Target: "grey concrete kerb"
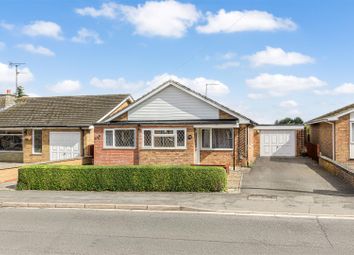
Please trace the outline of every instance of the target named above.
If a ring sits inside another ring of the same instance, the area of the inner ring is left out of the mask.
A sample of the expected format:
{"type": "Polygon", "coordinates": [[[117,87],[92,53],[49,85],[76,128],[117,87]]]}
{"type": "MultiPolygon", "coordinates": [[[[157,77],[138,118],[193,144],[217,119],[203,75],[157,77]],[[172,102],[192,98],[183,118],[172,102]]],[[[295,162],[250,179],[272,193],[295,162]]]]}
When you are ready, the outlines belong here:
{"type": "Polygon", "coordinates": [[[4,208],[8,207],[15,208],[59,208],[66,209],[64,208],[71,209],[98,209],[133,210],[159,211],[196,211],[200,212],[204,211],[205,212],[209,210],[195,208],[176,205],[155,205],[133,204],[112,204],[90,203],[48,203],[42,202],[44,203],[38,202],[0,202],[0,208],[4,208]]]}

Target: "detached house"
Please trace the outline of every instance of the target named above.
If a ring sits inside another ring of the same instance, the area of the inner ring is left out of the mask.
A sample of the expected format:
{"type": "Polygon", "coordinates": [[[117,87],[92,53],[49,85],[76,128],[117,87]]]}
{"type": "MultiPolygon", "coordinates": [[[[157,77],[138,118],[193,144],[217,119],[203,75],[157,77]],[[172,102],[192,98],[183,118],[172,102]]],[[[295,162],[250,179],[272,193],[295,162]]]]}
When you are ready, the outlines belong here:
{"type": "Polygon", "coordinates": [[[319,145],[321,154],[336,161],[343,163],[354,161],[354,104],[352,104],[318,117],[308,122],[310,128],[309,133],[309,141],[310,143],[319,145]]]}
{"type": "Polygon", "coordinates": [[[94,150],[95,154],[94,164],[99,165],[159,164],[217,164],[228,165],[233,168],[238,165],[252,164],[257,156],[295,156],[301,153],[303,142],[302,126],[283,127],[279,126],[259,126],[253,121],[245,116],[226,107],[206,97],[175,81],[168,81],[142,97],[129,106],[107,118],[101,120],[95,124],[94,150]]]}
{"type": "Polygon", "coordinates": [[[134,100],[128,95],[109,95],[87,96],[32,97],[25,97],[18,99],[12,94],[0,95],[0,161],[4,162],[22,162],[26,163],[64,160],[87,156],[90,156],[90,145],[93,145],[93,139],[94,135],[93,124],[103,118],[105,118],[129,105],[134,100]]]}

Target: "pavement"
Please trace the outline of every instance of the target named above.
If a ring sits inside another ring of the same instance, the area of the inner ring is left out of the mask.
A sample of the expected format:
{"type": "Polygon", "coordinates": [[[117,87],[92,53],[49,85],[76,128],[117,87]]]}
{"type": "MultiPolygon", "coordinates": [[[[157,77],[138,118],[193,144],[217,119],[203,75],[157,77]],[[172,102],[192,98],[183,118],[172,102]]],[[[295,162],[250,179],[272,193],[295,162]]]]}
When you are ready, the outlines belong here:
{"type": "Polygon", "coordinates": [[[182,254],[208,255],[221,254],[318,254],[354,254],[354,244],[353,239],[354,221],[347,220],[265,217],[249,217],[245,216],[177,213],[150,213],[92,210],[38,210],[3,208],[0,212],[0,254],[7,255],[23,255],[65,254],[88,255],[95,254],[110,255],[131,254],[158,255],[171,254],[175,255],[182,254]]]}

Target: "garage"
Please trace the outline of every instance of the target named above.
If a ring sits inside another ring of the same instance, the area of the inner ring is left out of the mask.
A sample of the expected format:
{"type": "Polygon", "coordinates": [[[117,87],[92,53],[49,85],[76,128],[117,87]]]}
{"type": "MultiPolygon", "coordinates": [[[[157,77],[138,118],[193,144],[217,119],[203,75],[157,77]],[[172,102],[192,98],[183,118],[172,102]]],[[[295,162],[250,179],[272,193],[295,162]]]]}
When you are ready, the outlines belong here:
{"type": "Polygon", "coordinates": [[[70,159],[78,157],[82,154],[80,153],[81,149],[81,136],[80,132],[50,132],[50,159],[51,161],[62,160],[70,159]]]}
{"type": "Polygon", "coordinates": [[[298,137],[298,130],[303,130],[304,126],[259,126],[256,128],[259,132],[260,154],[261,157],[293,157],[297,156],[297,144],[299,139],[303,139],[303,137],[298,137]]]}

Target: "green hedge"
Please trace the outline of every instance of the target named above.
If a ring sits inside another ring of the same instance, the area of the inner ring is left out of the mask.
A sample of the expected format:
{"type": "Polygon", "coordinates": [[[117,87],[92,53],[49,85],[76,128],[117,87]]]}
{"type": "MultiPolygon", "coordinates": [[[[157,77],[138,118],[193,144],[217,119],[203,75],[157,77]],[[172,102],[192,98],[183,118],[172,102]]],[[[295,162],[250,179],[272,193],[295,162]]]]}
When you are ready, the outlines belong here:
{"type": "Polygon", "coordinates": [[[160,191],[183,192],[213,192],[224,191],[226,188],[227,177],[224,169],[220,167],[186,166],[81,166],[47,165],[33,165],[29,166],[24,166],[19,169],[19,174],[17,190],[63,190],[86,191],[160,191]]]}

